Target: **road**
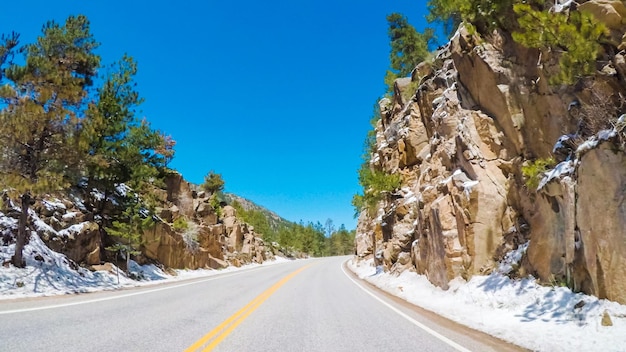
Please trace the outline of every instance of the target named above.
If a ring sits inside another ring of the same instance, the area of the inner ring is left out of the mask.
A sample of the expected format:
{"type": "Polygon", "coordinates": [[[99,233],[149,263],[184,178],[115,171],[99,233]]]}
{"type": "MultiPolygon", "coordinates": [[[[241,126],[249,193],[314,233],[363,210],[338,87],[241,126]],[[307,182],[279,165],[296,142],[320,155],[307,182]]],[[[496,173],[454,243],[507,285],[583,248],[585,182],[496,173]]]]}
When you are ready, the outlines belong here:
{"type": "Polygon", "coordinates": [[[347,273],[342,265],[349,257],[335,257],[295,261],[188,281],[120,291],[13,301],[0,301],[0,351],[322,351],[513,351],[518,349],[491,337],[462,327],[423,311],[370,287],[347,273]]]}

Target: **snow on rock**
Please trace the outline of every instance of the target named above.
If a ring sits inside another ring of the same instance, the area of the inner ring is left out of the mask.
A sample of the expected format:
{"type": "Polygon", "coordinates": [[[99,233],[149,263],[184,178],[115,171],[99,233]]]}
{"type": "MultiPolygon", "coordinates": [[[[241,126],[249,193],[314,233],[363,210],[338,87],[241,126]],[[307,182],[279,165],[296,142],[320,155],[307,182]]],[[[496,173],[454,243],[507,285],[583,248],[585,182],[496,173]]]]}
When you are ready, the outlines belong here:
{"type": "Polygon", "coordinates": [[[61,216],[64,221],[68,221],[73,219],[80,214],[82,214],[79,212],[69,212],[61,216]]]}
{"type": "Polygon", "coordinates": [[[498,272],[502,274],[509,274],[513,270],[514,266],[518,266],[521,260],[523,255],[527,250],[530,242],[526,242],[518,247],[518,248],[507,253],[501,263],[499,263],[498,272]]]}
{"type": "Polygon", "coordinates": [[[98,201],[103,201],[105,198],[105,194],[101,191],[95,188],[94,187],[90,193],[93,198],[98,201]]]}
{"type": "Polygon", "coordinates": [[[554,179],[558,179],[571,174],[575,171],[576,162],[571,160],[567,160],[560,163],[553,169],[545,173],[545,175],[540,182],[537,189],[539,190],[546,186],[548,183],[554,179]]]}
{"type": "Polygon", "coordinates": [[[612,129],[603,130],[599,132],[594,136],[593,136],[583,143],[577,148],[576,153],[579,155],[592,149],[597,147],[600,142],[608,140],[617,136],[617,130],[614,128],[612,129]]]}
{"type": "Polygon", "coordinates": [[[34,210],[30,209],[29,210],[29,216],[37,232],[45,236],[54,236],[58,235],[57,231],[52,228],[52,227],[42,220],[34,210]]]}
{"type": "MultiPolygon", "coordinates": [[[[178,270],[175,276],[167,274],[155,265],[140,265],[131,260],[130,271],[133,276],[141,281],[134,280],[128,277],[114,265],[109,263],[102,267],[106,270],[92,271],[79,266],[64,255],[51,250],[47,247],[38,234],[49,231],[62,236],[69,236],[78,232],[85,223],[78,224],[57,232],[46,224],[33,213],[31,217],[38,231],[31,231],[29,242],[25,245],[23,253],[26,264],[26,268],[17,268],[10,264],[11,259],[15,251],[15,243],[6,245],[0,240],[0,300],[30,297],[47,296],[111,290],[123,287],[142,286],[152,284],[166,280],[178,280],[195,277],[203,277],[234,270],[243,270],[261,265],[270,265],[284,262],[288,259],[281,258],[261,264],[247,265],[240,268],[230,267],[223,270],[204,270],[188,271],[178,270]]],[[[2,235],[11,235],[16,232],[18,221],[0,212],[0,226],[3,230],[2,235]]]]}
{"type": "Polygon", "coordinates": [[[56,199],[54,200],[43,200],[42,203],[47,210],[53,212],[57,210],[66,210],[66,207],[60,200],[56,199]]]}
{"type": "Polygon", "coordinates": [[[77,235],[81,233],[86,225],[90,224],[92,222],[85,222],[77,224],[76,224],[69,227],[65,229],[58,231],[58,235],[64,237],[68,237],[72,238],[77,235]]]}
{"type": "MultiPolygon", "coordinates": [[[[37,233],[33,231],[30,235],[30,239],[23,252],[26,263],[26,268],[16,268],[11,265],[0,268],[0,297],[5,298],[10,298],[87,292],[116,288],[116,280],[113,275],[100,272],[92,272],[84,268],[79,267],[61,254],[50,250],[43,242],[37,233]]],[[[8,263],[15,251],[15,243],[8,246],[0,246],[0,262],[8,263]]]]}
{"type": "MultiPolygon", "coordinates": [[[[390,293],[447,318],[529,349],[537,351],[622,351],[626,345],[626,306],[613,302],[573,292],[565,287],[550,287],[540,286],[533,277],[518,280],[513,280],[502,274],[497,272],[487,276],[475,276],[468,282],[458,278],[450,282],[450,288],[446,291],[431,284],[426,277],[409,271],[396,276],[382,272],[373,266],[373,260],[357,262],[350,261],[349,266],[359,277],[390,293]],[[602,314],[606,311],[610,316],[614,325],[606,327],[601,325],[602,314]]],[[[516,254],[510,256],[520,256],[525,247],[521,245],[516,254]]],[[[509,258],[509,262],[514,262],[515,258],[509,258]]]]}

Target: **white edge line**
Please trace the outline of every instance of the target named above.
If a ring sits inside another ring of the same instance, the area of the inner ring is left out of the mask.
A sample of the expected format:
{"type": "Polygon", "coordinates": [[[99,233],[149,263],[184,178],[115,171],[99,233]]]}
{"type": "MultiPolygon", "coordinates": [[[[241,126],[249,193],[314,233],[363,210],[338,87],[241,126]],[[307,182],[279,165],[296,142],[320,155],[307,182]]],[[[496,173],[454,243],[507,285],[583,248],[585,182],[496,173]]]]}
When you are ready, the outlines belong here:
{"type": "Polygon", "coordinates": [[[351,281],[358,287],[366,293],[378,301],[410,322],[443,342],[447,344],[458,351],[465,352],[471,352],[470,350],[462,346],[428,327],[412,318],[403,312],[391,305],[380,298],[373,293],[366,289],[360,284],[347,274],[344,268],[344,263],[347,263],[347,261],[341,264],[341,269],[346,277],[351,281]]]}
{"type": "MultiPolygon", "coordinates": [[[[96,299],[82,301],[62,304],[29,308],[10,310],[4,311],[0,311],[0,315],[19,313],[43,310],[60,308],[85,304],[95,303],[100,302],[118,299],[161,291],[183,287],[197,284],[237,275],[253,270],[258,268],[252,268],[248,270],[242,270],[237,272],[226,274],[213,276],[206,279],[170,286],[147,290],[143,290],[131,293],[96,299]]],[[[101,292],[116,292],[114,291],[98,291],[101,292]]]]}

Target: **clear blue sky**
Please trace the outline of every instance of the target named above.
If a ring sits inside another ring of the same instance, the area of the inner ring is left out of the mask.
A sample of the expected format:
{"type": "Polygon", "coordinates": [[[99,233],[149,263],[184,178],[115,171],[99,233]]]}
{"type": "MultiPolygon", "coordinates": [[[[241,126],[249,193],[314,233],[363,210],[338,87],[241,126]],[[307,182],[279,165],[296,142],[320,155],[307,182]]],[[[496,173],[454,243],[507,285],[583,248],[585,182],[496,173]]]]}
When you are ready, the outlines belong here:
{"type": "Polygon", "coordinates": [[[383,76],[389,65],[386,15],[392,12],[402,12],[419,31],[425,27],[426,0],[377,0],[351,1],[339,0],[217,1],[13,1],[0,11],[0,33],[7,33],[13,30],[21,34],[22,43],[33,42],[47,19],[62,23],[70,15],[84,14],[90,19],[92,32],[101,45],[98,51],[106,65],[129,53],[139,63],[138,90],[146,100],[141,110],[154,127],[170,135],[177,141],[175,158],[171,165],[193,183],[201,183],[209,169],[221,173],[226,183],[226,190],[250,199],[293,221],[324,222],[329,218],[338,226],[344,223],[349,230],[357,226],[350,198],[359,190],[357,175],[365,137],[376,98],[384,93],[383,76]]]}

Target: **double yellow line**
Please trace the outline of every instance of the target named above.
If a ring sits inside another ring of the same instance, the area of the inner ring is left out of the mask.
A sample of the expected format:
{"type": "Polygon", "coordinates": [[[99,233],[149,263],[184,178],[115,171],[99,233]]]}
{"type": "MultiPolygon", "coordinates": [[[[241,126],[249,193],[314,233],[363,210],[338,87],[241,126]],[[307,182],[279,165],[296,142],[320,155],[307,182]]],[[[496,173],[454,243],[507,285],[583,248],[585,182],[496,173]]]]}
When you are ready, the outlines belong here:
{"type": "Polygon", "coordinates": [[[210,340],[215,337],[202,351],[211,351],[222,341],[240,324],[277,290],[288,281],[298,274],[312,265],[312,263],[293,272],[282,279],[254,299],[245,306],[223,322],[184,351],[187,352],[194,352],[206,344],[210,340]]]}

